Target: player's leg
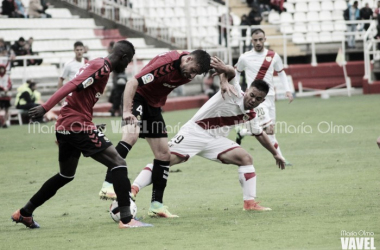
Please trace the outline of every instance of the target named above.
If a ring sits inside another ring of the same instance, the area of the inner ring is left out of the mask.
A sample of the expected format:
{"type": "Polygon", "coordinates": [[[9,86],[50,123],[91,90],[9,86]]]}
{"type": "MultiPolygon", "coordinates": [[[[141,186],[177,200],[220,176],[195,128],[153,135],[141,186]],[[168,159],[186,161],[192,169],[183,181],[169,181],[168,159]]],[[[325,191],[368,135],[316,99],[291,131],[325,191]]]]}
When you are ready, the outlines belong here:
{"type": "Polygon", "coordinates": [[[120,156],[114,147],[110,143],[110,145],[103,146],[107,148],[103,150],[94,154],[90,155],[93,159],[101,163],[107,167],[110,171],[112,175],[113,185],[117,196],[120,213],[120,217],[119,228],[125,228],[140,227],[153,226],[139,221],[134,220],[132,215],[130,211],[130,201],[129,197],[130,189],[130,182],[128,178],[128,172],[125,160],[120,156]]]}
{"type": "Polygon", "coordinates": [[[378,137],[377,142],[377,143],[380,149],[380,137],[378,137]]]}
{"type": "MultiPolygon", "coordinates": [[[[139,191],[143,189],[143,188],[152,184],[152,175],[153,165],[154,164],[150,163],[143,168],[139,174],[135,179],[131,187],[131,198],[135,200],[136,197],[139,191]]],[[[168,165],[172,166],[186,161],[187,159],[186,157],[182,157],[171,153],[170,158],[170,164],[168,165]]]]}
{"type": "Polygon", "coordinates": [[[255,200],[256,194],[256,182],[257,178],[252,158],[245,149],[241,148],[235,143],[228,139],[223,137],[215,139],[211,142],[208,145],[199,155],[208,159],[221,162],[225,164],[233,164],[238,166],[239,180],[243,193],[243,198],[244,202],[243,209],[246,210],[264,211],[271,210],[270,208],[260,206],[255,200]]]}
{"type": "MultiPolygon", "coordinates": [[[[121,141],[119,141],[115,148],[121,157],[125,159],[138,139],[140,131],[140,126],[133,124],[125,124],[125,120],[122,120],[122,136],[121,141]]],[[[113,186],[112,175],[109,168],[106,173],[105,179],[102,185],[102,187],[99,193],[100,198],[105,200],[109,199],[114,200],[116,199],[116,195],[113,186]]],[[[134,101],[133,109],[132,110],[132,114],[141,122],[144,112],[145,108],[145,104],[143,100],[141,100],[139,96],[135,96],[134,101]]]]}
{"type": "Polygon", "coordinates": [[[35,209],[42,205],[45,202],[55,195],[58,189],[59,189],[74,179],[75,172],[77,167],[80,155],[80,150],[74,147],[68,142],[70,135],[57,134],[57,139],[59,147],[59,158],[60,172],[47,180],[37,192],[28,202],[24,207],[16,211],[12,216],[12,220],[16,222],[16,223],[20,222],[30,228],[38,228],[39,226],[33,219],[32,215],[35,209]]]}

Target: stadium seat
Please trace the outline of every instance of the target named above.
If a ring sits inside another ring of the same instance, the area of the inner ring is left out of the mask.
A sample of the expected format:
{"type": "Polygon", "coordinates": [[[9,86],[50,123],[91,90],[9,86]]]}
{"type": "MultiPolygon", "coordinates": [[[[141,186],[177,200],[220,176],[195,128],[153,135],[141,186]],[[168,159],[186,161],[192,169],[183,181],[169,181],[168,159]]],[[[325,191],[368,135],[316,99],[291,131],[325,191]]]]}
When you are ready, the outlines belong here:
{"type": "Polygon", "coordinates": [[[335,20],[344,20],[343,15],[343,11],[341,10],[334,10],[332,13],[332,19],[335,20]]]}
{"type": "Polygon", "coordinates": [[[282,23],[280,29],[281,33],[288,34],[290,34],[294,32],[293,25],[289,23],[282,23]]]}
{"type": "Polygon", "coordinates": [[[338,21],[334,22],[334,29],[337,31],[346,31],[347,29],[347,27],[344,21],[338,21]]]}
{"type": "MultiPolygon", "coordinates": [[[[331,1],[322,1],[321,4],[321,10],[332,11],[334,10],[333,2],[331,1]]],[[[345,8],[347,8],[347,4],[345,4],[345,8]]]]}
{"type": "Polygon", "coordinates": [[[294,22],[305,22],[307,21],[306,14],[303,12],[296,12],[295,14],[294,12],[293,18],[294,22]]]}
{"type": "Polygon", "coordinates": [[[73,18],[72,14],[71,13],[68,9],[64,8],[48,8],[46,11],[46,13],[50,14],[52,17],[53,18],[73,18]]]}
{"type": "Polygon", "coordinates": [[[290,13],[294,13],[295,11],[294,4],[289,2],[285,2],[284,1],[283,6],[286,10],[286,12],[290,13]]]}
{"type": "Polygon", "coordinates": [[[308,22],[313,22],[321,20],[319,19],[319,15],[318,12],[314,11],[311,11],[307,13],[306,17],[308,22]]]}
{"type": "Polygon", "coordinates": [[[319,12],[319,17],[320,21],[327,21],[332,20],[331,11],[324,10],[319,12]]]}
{"type": "Polygon", "coordinates": [[[292,42],[296,44],[304,44],[306,42],[305,37],[302,33],[293,33],[292,38],[292,42]]]}
{"type": "Polygon", "coordinates": [[[321,7],[319,1],[310,1],[308,5],[308,11],[320,11],[321,7]]]}
{"type": "Polygon", "coordinates": [[[311,32],[319,32],[321,31],[320,24],[319,22],[312,22],[308,23],[308,31],[311,32]]]}
{"type": "Polygon", "coordinates": [[[345,39],[345,35],[344,32],[340,31],[333,31],[332,34],[332,40],[336,42],[339,42],[347,40],[345,39]]]}
{"type": "Polygon", "coordinates": [[[293,21],[293,15],[287,12],[282,12],[280,15],[280,22],[281,24],[288,23],[292,23],[293,21]]]}
{"type": "Polygon", "coordinates": [[[274,11],[270,11],[269,15],[268,16],[268,22],[272,24],[276,24],[280,23],[280,16],[278,12],[274,11]]]}
{"type": "Polygon", "coordinates": [[[319,38],[320,42],[325,43],[333,42],[332,41],[332,39],[331,32],[325,31],[323,31],[319,33],[319,38]]]}
{"type": "Polygon", "coordinates": [[[315,42],[313,43],[318,43],[319,41],[319,37],[318,33],[314,32],[311,32],[307,33],[306,37],[306,41],[310,43],[315,42]]]}
{"type": "Polygon", "coordinates": [[[293,29],[294,27],[294,32],[301,33],[306,33],[308,31],[307,28],[306,24],[304,23],[295,23],[293,29]]]}
{"type": "Polygon", "coordinates": [[[307,2],[297,2],[295,5],[295,12],[307,12],[308,10],[308,6],[307,2]]]}
{"type": "MultiPolygon", "coordinates": [[[[347,7],[347,4],[345,0],[335,0],[334,3],[334,10],[335,10],[338,11],[336,10],[344,11],[347,7]]],[[[342,16],[343,14],[343,13],[342,11],[342,16]]]]}
{"type": "Polygon", "coordinates": [[[321,25],[321,31],[334,31],[334,23],[329,21],[323,21],[325,22],[321,22],[320,27],[321,25]]]}

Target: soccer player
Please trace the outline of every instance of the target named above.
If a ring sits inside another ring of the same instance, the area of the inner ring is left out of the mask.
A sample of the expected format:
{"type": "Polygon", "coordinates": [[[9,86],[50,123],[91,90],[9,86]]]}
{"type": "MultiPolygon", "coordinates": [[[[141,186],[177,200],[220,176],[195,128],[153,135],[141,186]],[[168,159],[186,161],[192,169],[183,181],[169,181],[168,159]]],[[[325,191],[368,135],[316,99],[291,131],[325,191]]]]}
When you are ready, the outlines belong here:
{"type": "Polygon", "coordinates": [[[378,137],[377,142],[379,149],[380,147],[380,137],[378,137]]]}
{"type": "MultiPolygon", "coordinates": [[[[233,164],[238,166],[239,179],[243,192],[243,210],[266,211],[271,210],[270,208],[261,206],[255,201],[256,193],[256,174],[252,159],[248,152],[237,144],[226,137],[229,133],[230,129],[236,124],[247,123],[252,135],[272,154],[281,170],[285,168],[285,163],[283,158],[271,143],[268,137],[259,124],[254,108],[264,101],[269,89],[268,84],[262,80],[254,80],[244,94],[241,89],[239,84],[232,80],[237,92],[239,96],[227,95],[225,99],[219,94],[214,95],[180,130],[177,135],[173,137],[169,143],[171,153],[170,162],[170,166],[184,162],[196,155],[215,161],[227,164],[233,164]]],[[[152,182],[152,176],[155,166],[148,164],[140,173],[132,185],[132,197],[136,197],[138,191],[152,182]]],[[[164,214],[155,214],[150,211],[147,213],[153,216],[168,217],[164,214]]],[[[234,71],[233,67],[229,66],[233,73],[234,71]]],[[[231,71],[226,71],[231,77],[231,71]]]]}
{"type": "Polygon", "coordinates": [[[35,209],[54,196],[59,189],[73,180],[81,153],[86,157],[90,157],[106,166],[111,171],[116,193],[118,194],[118,201],[120,209],[120,217],[119,228],[132,228],[136,227],[153,226],[133,219],[130,210],[130,198],[129,200],[130,185],[127,168],[125,160],[120,157],[110,141],[100,132],[96,128],[92,120],[93,107],[103,92],[107,83],[111,71],[120,72],[124,72],[127,66],[131,61],[135,52],[134,46],[126,40],[117,42],[113,53],[104,58],[100,58],[90,61],[81,68],[74,79],[70,81],[57,91],[45,104],[33,108],[29,110],[29,115],[33,118],[41,117],[58,103],[62,98],[67,96],[56,124],[56,136],[59,148],[59,161],[60,171],[44,183],[40,189],[22,208],[14,212],[10,218],[17,223],[21,223],[30,228],[39,228],[39,224],[33,219],[32,215],[35,209]]]}
{"type": "MultiPolygon", "coordinates": [[[[206,73],[210,68],[210,55],[206,52],[202,50],[195,50],[190,53],[183,51],[170,51],[159,55],[154,58],[133,78],[128,81],[124,90],[123,105],[123,132],[122,139],[115,148],[124,160],[132,147],[136,142],[138,137],[146,139],[155,157],[153,161],[155,168],[153,172],[153,188],[150,211],[164,213],[171,217],[170,212],[162,204],[163,191],[168,179],[170,155],[165,124],[161,111],[161,107],[165,104],[167,97],[174,88],[189,82],[197,75],[206,73]]],[[[101,199],[115,199],[116,196],[113,190],[112,179],[108,171],[104,182],[99,194],[101,199]]]]}
{"type": "Polygon", "coordinates": [[[61,76],[58,80],[58,84],[57,88],[60,89],[63,85],[64,80],[67,79],[70,81],[74,78],[79,69],[84,66],[87,61],[83,56],[84,54],[84,46],[82,42],[78,41],[74,43],[74,48],[75,58],[65,63],[63,71],[61,76]]]}
{"type": "MultiPolygon", "coordinates": [[[[291,104],[293,100],[293,96],[290,90],[286,74],[284,70],[282,61],[279,55],[273,51],[264,48],[264,44],[266,40],[265,33],[262,29],[256,29],[252,31],[252,41],[253,49],[240,56],[235,67],[237,71],[237,80],[239,83],[240,73],[245,70],[248,88],[253,81],[259,79],[265,80],[269,84],[270,88],[268,93],[264,102],[256,108],[256,112],[260,120],[260,125],[263,127],[272,143],[281,155],[282,155],[279,145],[274,133],[274,128],[276,119],[275,100],[275,94],[273,80],[273,73],[276,71],[286,91],[286,96],[291,104]]],[[[237,127],[237,136],[236,141],[239,145],[245,135],[251,135],[250,131],[242,127],[237,127]]],[[[288,161],[286,165],[290,166],[291,165],[288,161]]]]}

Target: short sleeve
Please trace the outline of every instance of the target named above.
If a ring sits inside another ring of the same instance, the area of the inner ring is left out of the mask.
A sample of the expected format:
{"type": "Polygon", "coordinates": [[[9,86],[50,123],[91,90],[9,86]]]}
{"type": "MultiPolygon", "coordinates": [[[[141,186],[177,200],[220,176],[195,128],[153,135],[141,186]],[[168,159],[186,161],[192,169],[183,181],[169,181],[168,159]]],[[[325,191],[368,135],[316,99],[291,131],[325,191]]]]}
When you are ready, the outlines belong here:
{"type": "Polygon", "coordinates": [[[245,65],[243,56],[240,56],[237,63],[235,65],[236,70],[239,72],[241,72],[245,70],[245,65]]]}
{"type": "Polygon", "coordinates": [[[61,73],[61,78],[67,79],[69,76],[69,63],[66,63],[63,70],[62,75],[61,73]]]}
{"type": "Polygon", "coordinates": [[[283,64],[281,57],[276,53],[274,59],[275,59],[274,62],[274,70],[278,72],[282,71],[284,67],[283,64]]]}
{"type": "Polygon", "coordinates": [[[257,115],[256,116],[256,117],[248,122],[247,125],[248,130],[253,134],[251,135],[257,136],[261,135],[263,133],[263,129],[261,127],[259,123],[259,119],[257,115]]]}

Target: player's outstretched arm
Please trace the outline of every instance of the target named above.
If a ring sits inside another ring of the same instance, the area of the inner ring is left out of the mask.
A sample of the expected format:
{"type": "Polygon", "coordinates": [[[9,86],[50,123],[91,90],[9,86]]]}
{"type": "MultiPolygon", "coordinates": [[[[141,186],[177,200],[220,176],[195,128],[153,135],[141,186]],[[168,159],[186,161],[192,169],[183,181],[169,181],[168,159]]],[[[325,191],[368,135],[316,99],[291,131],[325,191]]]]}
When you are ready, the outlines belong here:
{"type": "Polygon", "coordinates": [[[278,165],[280,169],[285,169],[285,159],[280,155],[272,144],[267,135],[263,130],[263,133],[257,136],[255,136],[262,146],[266,148],[269,152],[271,152],[276,161],[276,165],[278,165]]]}

